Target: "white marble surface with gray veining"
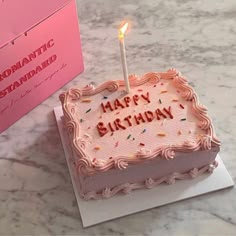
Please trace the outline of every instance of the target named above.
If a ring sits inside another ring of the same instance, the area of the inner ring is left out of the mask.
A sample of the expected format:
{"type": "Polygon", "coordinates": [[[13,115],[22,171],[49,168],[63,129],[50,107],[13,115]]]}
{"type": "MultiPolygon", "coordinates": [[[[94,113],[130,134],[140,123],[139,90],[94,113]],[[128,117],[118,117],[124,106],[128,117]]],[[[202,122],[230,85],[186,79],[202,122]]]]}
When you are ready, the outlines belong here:
{"type": "Polygon", "coordinates": [[[232,177],[236,180],[236,78],[236,4],[235,0],[224,1],[220,0],[197,0],[193,1],[181,0],[170,0],[166,1],[156,0],[112,0],[108,1],[100,0],[77,0],[79,8],[80,27],[85,65],[85,72],[76,78],[0,135],[0,235],[161,235],[236,235],[236,190],[233,188],[201,196],[158,208],[128,216],[85,229],[82,226],[56,123],[53,113],[53,108],[59,105],[58,95],[67,88],[74,86],[83,86],[91,82],[98,84],[107,80],[122,78],[117,31],[117,27],[122,19],[129,19],[132,23],[132,29],[126,39],[129,72],[140,75],[150,71],[164,71],[171,67],[177,68],[189,79],[199,95],[202,103],[207,105],[215,124],[217,134],[222,141],[222,147],[221,156],[232,177]]]}

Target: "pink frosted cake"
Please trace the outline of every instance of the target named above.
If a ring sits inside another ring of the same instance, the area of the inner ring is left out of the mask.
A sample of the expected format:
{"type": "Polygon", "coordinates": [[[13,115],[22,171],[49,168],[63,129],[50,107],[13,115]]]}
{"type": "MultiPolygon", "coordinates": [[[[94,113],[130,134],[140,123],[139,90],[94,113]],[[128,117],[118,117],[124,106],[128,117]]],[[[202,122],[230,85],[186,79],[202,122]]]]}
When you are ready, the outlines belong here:
{"type": "Polygon", "coordinates": [[[220,149],[220,141],[216,138],[211,120],[207,114],[207,109],[201,105],[195,92],[188,84],[186,79],[176,70],[172,69],[164,73],[147,73],[143,77],[129,76],[131,91],[128,95],[125,91],[125,85],[123,80],[117,81],[109,81],[95,88],[92,84],[82,89],[73,88],[59,96],[63,107],[65,125],[72,149],[72,155],[81,196],[85,199],[93,199],[108,198],[120,193],[128,193],[134,189],[151,188],[163,183],[172,184],[177,180],[190,179],[197,177],[205,173],[210,173],[217,167],[216,156],[220,149]]]}

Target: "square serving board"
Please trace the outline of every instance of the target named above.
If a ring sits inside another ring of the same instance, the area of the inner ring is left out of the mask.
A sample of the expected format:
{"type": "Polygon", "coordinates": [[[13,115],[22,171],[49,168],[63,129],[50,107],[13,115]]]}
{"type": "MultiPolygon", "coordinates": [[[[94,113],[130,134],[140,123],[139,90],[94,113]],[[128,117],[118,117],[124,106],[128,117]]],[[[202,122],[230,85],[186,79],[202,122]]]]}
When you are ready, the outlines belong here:
{"type": "Polygon", "coordinates": [[[82,221],[84,227],[90,226],[110,220],[120,217],[135,213],[152,208],[164,205],[200,195],[225,188],[232,187],[234,183],[218,154],[217,159],[219,164],[212,174],[207,175],[203,175],[195,179],[189,180],[182,180],[178,181],[173,185],[166,185],[164,184],[152,189],[144,189],[133,191],[129,194],[125,195],[120,194],[108,199],[100,200],[91,200],[87,201],[80,198],[74,168],[70,160],[71,156],[71,152],[69,143],[65,129],[64,130],[62,121],[63,113],[61,107],[55,107],[54,111],[59,130],[60,135],[64,150],[70,174],[82,221]]]}

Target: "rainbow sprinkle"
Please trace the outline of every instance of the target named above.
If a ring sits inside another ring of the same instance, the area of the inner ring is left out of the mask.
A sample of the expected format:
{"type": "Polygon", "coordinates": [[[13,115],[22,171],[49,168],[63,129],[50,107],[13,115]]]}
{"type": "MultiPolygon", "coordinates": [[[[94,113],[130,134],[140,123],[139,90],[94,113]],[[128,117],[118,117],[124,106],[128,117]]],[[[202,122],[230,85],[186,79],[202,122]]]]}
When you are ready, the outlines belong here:
{"type": "Polygon", "coordinates": [[[140,146],[145,146],[145,144],[143,143],[139,143],[140,146]]]}
{"type": "Polygon", "coordinates": [[[178,99],[172,99],[173,102],[178,102],[178,99]]]}
{"type": "Polygon", "coordinates": [[[183,133],[180,131],[179,130],[177,134],[180,135],[183,133]]]}
{"type": "Polygon", "coordinates": [[[141,132],[144,133],[146,132],[146,129],[145,129],[141,132]]]}
{"type": "Polygon", "coordinates": [[[181,121],[186,121],[186,118],[182,118],[182,119],[179,120],[181,121]]]}
{"type": "Polygon", "coordinates": [[[108,99],[108,97],[106,96],[104,96],[103,99],[108,99]]]}
{"type": "Polygon", "coordinates": [[[114,133],[112,132],[110,136],[113,136],[114,133]]]}
{"type": "Polygon", "coordinates": [[[159,98],[159,103],[162,104],[161,98],[160,100],[159,98]]]}
{"type": "Polygon", "coordinates": [[[178,105],[183,109],[184,109],[184,106],[181,104],[178,105]]]}
{"type": "Polygon", "coordinates": [[[158,133],[157,135],[161,137],[163,137],[167,135],[164,133],[158,133]]]}
{"type": "Polygon", "coordinates": [[[119,142],[118,140],[115,144],[115,147],[118,147],[119,143],[119,142]]]}
{"type": "Polygon", "coordinates": [[[101,147],[98,146],[94,147],[94,150],[100,150],[100,148],[101,147]]]}
{"type": "Polygon", "coordinates": [[[81,102],[88,103],[89,103],[93,100],[89,99],[82,99],[81,102]]]}
{"type": "Polygon", "coordinates": [[[128,140],[131,136],[131,135],[130,133],[127,138],[128,140]]]}
{"type": "Polygon", "coordinates": [[[167,93],[168,91],[167,90],[163,90],[163,91],[160,92],[162,93],[167,93]]]}
{"type": "Polygon", "coordinates": [[[90,112],[91,110],[91,108],[87,110],[86,113],[90,112]]]}
{"type": "Polygon", "coordinates": [[[84,121],[81,117],[80,122],[81,123],[84,121]]]}

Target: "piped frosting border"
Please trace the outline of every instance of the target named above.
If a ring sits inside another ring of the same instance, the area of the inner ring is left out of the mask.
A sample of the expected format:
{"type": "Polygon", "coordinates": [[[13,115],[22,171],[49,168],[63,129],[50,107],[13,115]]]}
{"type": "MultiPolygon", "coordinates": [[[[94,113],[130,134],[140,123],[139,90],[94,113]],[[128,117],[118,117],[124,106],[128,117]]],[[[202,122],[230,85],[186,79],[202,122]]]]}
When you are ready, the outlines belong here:
{"type": "Polygon", "coordinates": [[[175,172],[169,175],[156,179],[149,178],[142,182],[134,183],[126,183],[118,185],[112,188],[106,188],[99,192],[92,191],[85,194],[81,194],[81,197],[86,200],[97,199],[95,200],[102,199],[106,199],[112,197],[118,193],[122,193],[127,194],[134,190],[139,189],[146,189],[144,188],[150,189],[159,185],[163,183],[172,184],[173,184],[178,180],[183,180],[196,178],[204,174],[205,173],[212,173],[217,166],[218,166],[218,162],[214,160],[214,162],[208,165],[206,165],[200,168],[194,168],[189,171],[185,173],[177,173],[175,172]]]}
{"type": "Polygon", "coordinates": [[[72,135],[72,146],[73,150],[79,158],[76,164],[77,171],[86,175],[90,175],[100,171],[104,172],[112,168],[125,169],[131,164],[136,164],[144,161],[145,160],[151,160],[158,157],[163,157],[167,159],[174,158],[176,152],[190,152],[200,150],[210,150],[214,146],[220,146],[220,142],[215,135],[213,125],[211,120],[207,114],[207,109],[199,103],[198,96],[188,83],[187,79],[182,76],[181,73],[173,69],[171,69],[166,72],[152,72],[146,74],[140,78],[134,75],[129,76],[129,79],[131,87],[139,86],[148,83],[157,84],[161,79],[166,80],[173,80],[173,83],[180,92],[180,96],[186,100],[191,102],[193,111],[194,114],[199,121],[199,128],[206,131],[206,135],[200,137],[198,142],[194,143],[186,142],[182,145],[166,145],[158,148],[151,152],[144,150],[138,152],[135,156],[129,157],[120,157],[110,160],[104,163],[99,162],[93,163],[84,150],[86,142],[80,138],[80,127],[75,110],[75,103],[84,96],[91,96],[106,90],[110,92],[115,92],[121,87],[125,86],[124,80],[113,81],[109,81],[95,88],[93,85],[89,85],[82,89],[74,88],[68,90],[60,95],[60,99],[62,104],[62,108],[64,113],[66,126],[67,131],[72,135]]]}

